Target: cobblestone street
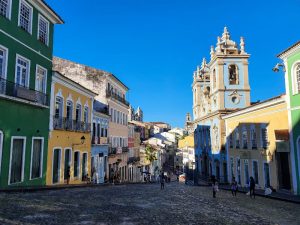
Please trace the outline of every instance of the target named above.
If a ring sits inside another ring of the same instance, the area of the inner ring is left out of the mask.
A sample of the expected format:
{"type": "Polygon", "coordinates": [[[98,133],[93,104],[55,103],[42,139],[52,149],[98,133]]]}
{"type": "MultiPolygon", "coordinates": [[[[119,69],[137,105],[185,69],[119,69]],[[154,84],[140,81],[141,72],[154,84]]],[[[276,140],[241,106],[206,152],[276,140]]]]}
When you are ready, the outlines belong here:
{"type": "Polygon", "coordinates": [[[207,187],[201,187],[187,186],[183,184],[173,183],[166,185],[165,190],[161,190],[158,184],[143,185],[145,184],[135,185],[103,186],[87,188],[35,192],[31,193],[0,193],[0,224],[300,224],[300,209],[299,205],[257,197],[254,201],[244,194],[240,194],[234,199],[228,191],[220,191],[216,199],[213,199],[211,195],[211,189],[207,187]]]}

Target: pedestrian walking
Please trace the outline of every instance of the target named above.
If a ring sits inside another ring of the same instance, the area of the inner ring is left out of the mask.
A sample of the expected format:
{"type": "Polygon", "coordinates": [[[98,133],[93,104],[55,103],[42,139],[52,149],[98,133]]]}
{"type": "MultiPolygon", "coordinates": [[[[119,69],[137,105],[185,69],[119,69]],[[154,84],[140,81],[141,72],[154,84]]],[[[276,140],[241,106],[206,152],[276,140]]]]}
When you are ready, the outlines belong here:
{"type": "Polygon", "coordinates": [[[233,177],[232,180],[231,184],[231,188],[232,196],[236,196],[238,188],[238,185],[236,179],[235,181],[235,177],[233,177]]]}
{"type": "Polygon", "coordinates": [[[213,174],[211,177],[212,184],[213,194],[213,198],[216,198],[216,193],[218,190],[218,184],[215,176],[213,174]]]}
{"type": "Polygon", "coordinates": [[[251,175],[250,180],[250,186],[249,184],[250,188],[250,198],[252,198],[252,195],[255,200],[255,181],[253,177],[251,175]]]}
{"type": "Polygon", "coordinates": [[[163,173],[161,173],[160,180],[161,186],[161,190],[164,189],[165,177],[163,173]]]}

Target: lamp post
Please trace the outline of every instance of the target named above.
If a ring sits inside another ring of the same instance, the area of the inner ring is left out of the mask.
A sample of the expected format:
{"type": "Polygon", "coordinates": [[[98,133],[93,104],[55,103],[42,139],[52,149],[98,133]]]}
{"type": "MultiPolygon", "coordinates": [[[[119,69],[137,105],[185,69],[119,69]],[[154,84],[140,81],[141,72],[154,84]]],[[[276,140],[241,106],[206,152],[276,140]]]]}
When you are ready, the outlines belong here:
{"type": "Polygon", "coordinates": [[[73,146],[82,145],[85,143],[85,138],[86,140],[85,136],[82,136],[80,139],[81,142],[80,143],[76,143],[72,144],[72,149],[75,147],[73,146]]]}

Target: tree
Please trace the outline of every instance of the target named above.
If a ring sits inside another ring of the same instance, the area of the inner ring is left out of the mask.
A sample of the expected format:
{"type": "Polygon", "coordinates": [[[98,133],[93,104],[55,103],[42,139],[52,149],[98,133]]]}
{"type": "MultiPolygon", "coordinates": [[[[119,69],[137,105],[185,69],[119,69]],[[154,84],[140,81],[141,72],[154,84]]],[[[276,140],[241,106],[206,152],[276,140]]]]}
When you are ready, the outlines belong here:
{"type": "Polygon", "coordinates": [[[155,160],[157,160],[156,153],[156,152],[155,148],[150,145],[147,145],[145,149],[146,159],[151,163],[155,160]]]}

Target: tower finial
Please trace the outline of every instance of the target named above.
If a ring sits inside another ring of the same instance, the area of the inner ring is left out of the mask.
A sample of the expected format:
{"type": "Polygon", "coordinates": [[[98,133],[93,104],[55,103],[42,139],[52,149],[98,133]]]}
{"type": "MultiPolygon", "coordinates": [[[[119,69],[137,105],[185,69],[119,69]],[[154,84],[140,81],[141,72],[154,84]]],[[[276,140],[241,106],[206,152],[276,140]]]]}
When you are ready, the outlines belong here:
{"type": "Polygon", "coordinates": [[[241,37],[240,40],[240,46],[241,54],[245,54],[246,53],[245,50],[245,46],[244,37],[241,37]]]}
{"type": "Polygon", "coordinates": [[[201,66],[202,69],[205,69],[206,64],[207,66],[206,60],[207,59],[203,58],[201,66]]]}
{"type": "Polygon", "coordinates": [[[230,39],[230,35],[226,26],[225,25],[224,30],[222,36],[222,40],[225,41],[230,39]]]}
{"type": "Polygon", "coordinates": [[[214,50],[214,46],[211,46],[210,51],[211,60],[213,58],[215,54],[214,50]]]}
{"type": "Polygon", "coordinates": [[[217,44],[216,51],[217,53],[221,53],[221,39],[218,35],[217,40],[217,44]]]}

